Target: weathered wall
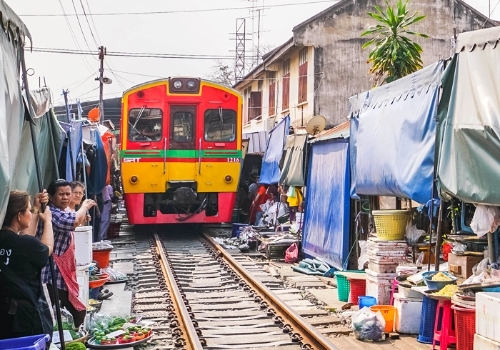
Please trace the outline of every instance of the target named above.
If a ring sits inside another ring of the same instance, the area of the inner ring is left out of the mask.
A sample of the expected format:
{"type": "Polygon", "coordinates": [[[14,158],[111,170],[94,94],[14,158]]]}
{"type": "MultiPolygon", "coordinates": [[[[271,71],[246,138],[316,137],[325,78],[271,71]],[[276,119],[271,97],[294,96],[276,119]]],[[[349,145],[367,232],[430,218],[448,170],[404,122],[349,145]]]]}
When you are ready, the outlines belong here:
{"type": "MultiPolygon", "coordinates": [[[[332,7],[330,11],[325,11],[305,25],[298,25],[294,30],[294,44],[300,46],[315,46],[314,63],[315,80],[314,114],[320,114],[326,117],[330,126],[336,125],[346,120],[349,109],[348,98],[371,88],[373,84],[368,73],[370,67],[367,63],[369,49],[362,50],[361,45],[369,39],[360,38],[360,34],[375,22],[365,13],[374,11],[373,5],[378,5],[385,10],[385,4],[383,0],[345,0],[332,7]]],[[[431,36],[427,39],[415,38],[423,48],[422,58],[425,66],[433,63],[441,59],[450,57],[452,52],[451,41],[456,27],[456,33],[490,27],[493,25],[472,8],[457,0],[410,0],[410,15],[416,11],[427,17],[411,29],[431,36]]],[[[395,4],[396,0],[390,0],[390,4],[395,4]]]]}

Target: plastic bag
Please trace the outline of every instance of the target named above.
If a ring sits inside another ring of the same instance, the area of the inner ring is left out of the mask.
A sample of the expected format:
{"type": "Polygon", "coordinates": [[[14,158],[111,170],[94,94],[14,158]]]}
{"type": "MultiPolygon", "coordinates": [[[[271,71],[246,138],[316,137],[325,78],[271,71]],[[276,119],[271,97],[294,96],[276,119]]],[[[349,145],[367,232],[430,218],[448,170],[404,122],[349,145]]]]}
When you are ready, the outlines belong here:
{"type": "Polygon", "coordinates": [[[354,331],[355,338],[359,340],[380,341],[384,340],[385,336],[385,320],[380,312],[376,312],[371,311],[368,307],[364,307],[352,316],[352,328],[354,331]]]}
{"type": "Polygon", "coordinates": [[[364,268],[365,263],[369,262],[369,258],[367,252],[368,242],[366,241],[358,241],[360,248],[361,251],[360,256],[358,259],[358,270],[363,270],[364,268]]]}
{"type": "Polygon", "coordinates": [[[294,243],[286,250],[285,255],[285,263],[294,263],[298,261],[298,247],[296,243],[294,243]]]}
{"type": "Polygon", "coordinates": [[[108,274],[111,281],[120,281],[127,280],[127,275],[124,273],[113,269],[109,267],[105,268],[100,271],[108,274]]]}
{"type": "Polygon", "coordinates": [[[419,241],[420,237],[426,233],[424,230],[420,230],[416,228],[416,226],[411,224],[411,222],[408,222],[405,233],[406,241],[408,245],[413,246],[419,241]]]}
{"type": "Polygon", "coordinates": [[[489,232],[494,232],[500,224],[500,208],[493,206],[477,205],[475,211],[470,227],[478,237],[482,237],[489,232]]]}

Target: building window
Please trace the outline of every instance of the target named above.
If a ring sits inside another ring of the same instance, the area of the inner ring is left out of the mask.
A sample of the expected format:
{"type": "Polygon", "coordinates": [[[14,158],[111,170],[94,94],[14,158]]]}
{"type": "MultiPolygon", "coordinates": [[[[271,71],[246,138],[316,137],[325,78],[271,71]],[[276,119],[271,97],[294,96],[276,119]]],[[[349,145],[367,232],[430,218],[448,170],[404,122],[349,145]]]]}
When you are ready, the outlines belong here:
{"type": "Polygon", "coordinates": [[[253,91],[250,93],[250,97],[248,103],[248,111],[249,121],[255,119],[260,116],[261,116],[262,112],[262,92],[260,91],[253,91]]]}
{"type": "Polygon", "coordinates": [[[236,137],[236,113],[234,110],[220,109],[211,109],[205,111],[205,134],[204,136],[206,141],[215,142],[220,141],[225,142],[223,141],[229,142],[234,141],[236,137]]]}
{"type": "Polygon", "coordinates": [[[258,89],[256,90],[261,91],[262,91],[263,85],[263,79],[259,79],[261,80],[258,80],[258,89]]]}
{"type": "Polygon", "coordinates": [[[306,47],[299,51],[299,75],[298,98],[298,103],[302,103],[307,101],[307,62],[308,64],[307,57],[307,52],[308,48],[306,47]]]}
{"type": "Polygon", "coordinates": [[[287,60],[283,62],[283,81],[282,86],[283,84],[282,95],[282,110],[286,110],[289,109],[289,101],[290,79],[290,59],[287,59],[287,60]]]}
{"type": "Polygon", "coordinates": [[[153,108],[134,108],[129,111],[129,116],[128,121],[129,125],[128,130],[128,136],[130,141],[159,141],[162,136],[162,120],[163,114],[161,109],[153,108]]]}
{"type": "Polygon", "coordinates": [[[276,102],[275,104],[276,97],[276,93],[275,95],[276,89],[276,81],[275,76],[276,76],[275,72],[269,72],[268,74],[269,84],[269,106],[268,115],[271,116],[275,114],[276,112],[276,102]]]}

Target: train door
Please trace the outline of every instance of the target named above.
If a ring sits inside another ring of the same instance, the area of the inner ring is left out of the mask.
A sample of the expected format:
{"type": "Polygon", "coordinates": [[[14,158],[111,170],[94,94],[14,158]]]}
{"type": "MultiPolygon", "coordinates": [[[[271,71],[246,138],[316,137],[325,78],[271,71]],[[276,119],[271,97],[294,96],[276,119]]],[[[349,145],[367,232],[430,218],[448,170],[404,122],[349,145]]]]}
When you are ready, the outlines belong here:
{"type": "Polygon", "coordinates": [[[168,144],[168,158],[169,168],[168,175],[169,181],[195,181],[196,143],[196,124],[197,106],[189,105],[170,105],[170,118],[168,144]]]}

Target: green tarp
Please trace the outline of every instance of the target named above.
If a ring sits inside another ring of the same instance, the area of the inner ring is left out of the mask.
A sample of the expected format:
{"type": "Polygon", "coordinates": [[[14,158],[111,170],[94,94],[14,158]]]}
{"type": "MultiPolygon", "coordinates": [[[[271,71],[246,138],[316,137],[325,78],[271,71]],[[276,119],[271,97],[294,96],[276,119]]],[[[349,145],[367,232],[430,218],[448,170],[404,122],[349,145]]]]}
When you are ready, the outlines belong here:
{"type": "Polygon", "coordinates": [[[443,92],[438,114],[440,142],[437,171],[438,185],[444,198],[455,197],[465,202],[500,205],[500,27],[459,34],[457,41],[456,52],[443,77],[443,92]]]}

